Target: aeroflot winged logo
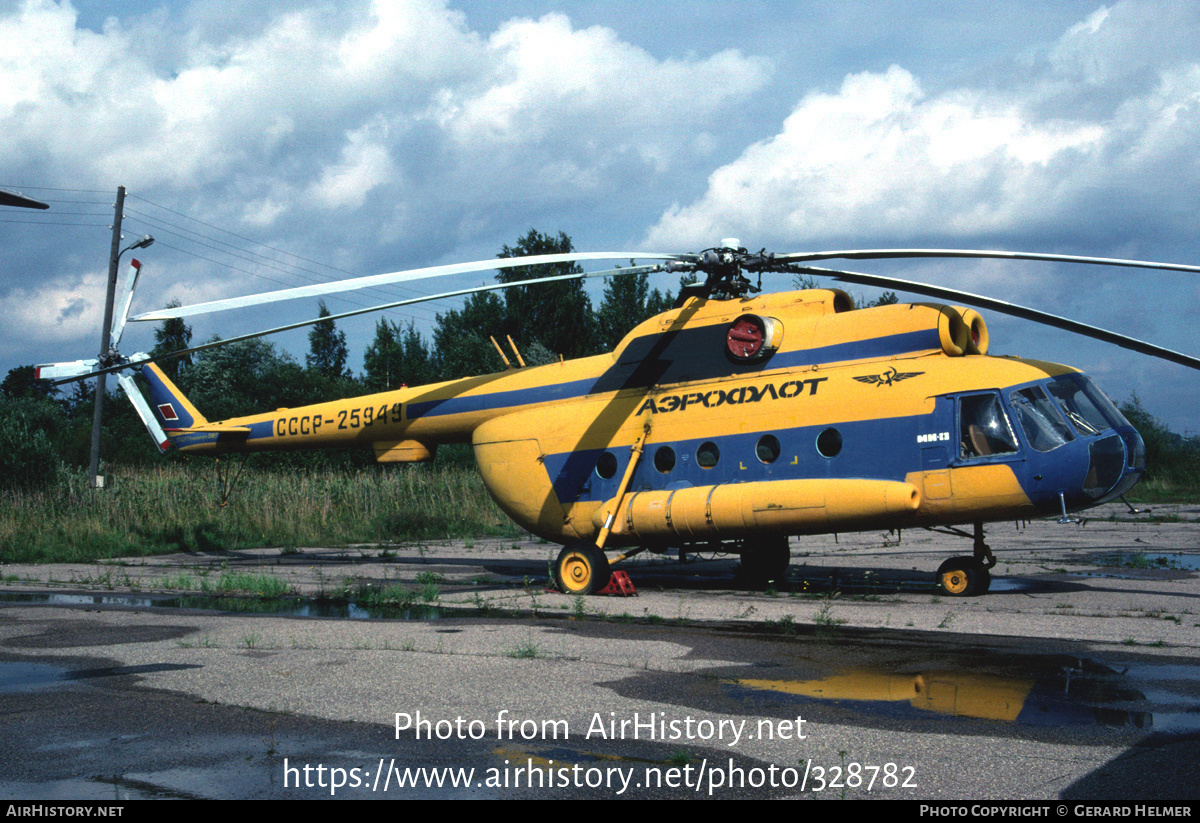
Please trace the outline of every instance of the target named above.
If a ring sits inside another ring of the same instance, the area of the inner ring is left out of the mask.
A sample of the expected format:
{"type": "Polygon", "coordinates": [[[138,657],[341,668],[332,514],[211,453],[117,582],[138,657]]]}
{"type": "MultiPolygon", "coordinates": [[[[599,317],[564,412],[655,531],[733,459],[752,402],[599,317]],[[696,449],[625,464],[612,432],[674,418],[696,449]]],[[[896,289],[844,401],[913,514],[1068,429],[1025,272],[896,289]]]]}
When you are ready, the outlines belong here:
{"type": "Polygon", "coordinates": [[[862,383],[873,384],[879,387],[890,386],[897,382],[913,377],[924,374],[924,372],[906,372],[904,373],[898,372],[894,367],[881,374],[876,375],[856,376],[852,379],[862,383]]]}
{"type": "Polygon", "coordinates": [[[829,378],[811,378],[804,380],[791,380],[777,385],[769,383],[757,386],[745,386],[731,390],[715,389],[710,391],[676,395],[669,395],[657,398],[648,398],[638,412],[662,413],[685,410],[690,406],[702,406],[706,408],[712,408],[723,405],[737,405],[745,403],[755,403],[765,399],[775,400],[795,398],[807,394],[811,396],[816,394],[820,383],[824,382],[829,378]]]}

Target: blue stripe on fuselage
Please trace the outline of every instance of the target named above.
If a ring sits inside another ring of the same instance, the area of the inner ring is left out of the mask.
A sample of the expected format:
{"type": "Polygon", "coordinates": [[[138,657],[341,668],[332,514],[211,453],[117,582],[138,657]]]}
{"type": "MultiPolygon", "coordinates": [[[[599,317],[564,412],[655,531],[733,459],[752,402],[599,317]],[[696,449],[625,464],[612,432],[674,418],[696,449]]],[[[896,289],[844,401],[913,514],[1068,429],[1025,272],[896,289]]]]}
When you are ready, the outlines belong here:
{"type": "Polygon", "coordinates": [[[586,379],[514,390],[502,391],[476,395],[452,397],[440,400],[410,402],[405,407],[405,417],[410,420],[422,417],[459,414],[536,404],[585,396],[595,381],[590,378],[586,379]]]}
{"type": "MultiPolygon", "coordinates": [[[[477,412],[571,399],[598,392],[634,388],[648,388],[652,385],[670,385],[670,381],[653,384],[640,385],[635,381],[623,380],[621,373],[628,372],[630,377],[643,362],[615,364],[598,377],[520,389],[408,403],[405,408],[406,419],[477,412]]],[[[762,371],[889,356],[941,347],[937,329],[931,329],[815,348],[779,353],[766,361],[746,368],[746,376],[762,371]]],[[[738,375],[739,364],[731,364],[721,351],[703,352],[687,351],[684,356],[690,359],[699,356],[707,366],[707,374],[688,374],[689,380],[726,378],[738,375]]],[[[663,354],[674,354],[674,346],[669,346],[663,354]]]]}

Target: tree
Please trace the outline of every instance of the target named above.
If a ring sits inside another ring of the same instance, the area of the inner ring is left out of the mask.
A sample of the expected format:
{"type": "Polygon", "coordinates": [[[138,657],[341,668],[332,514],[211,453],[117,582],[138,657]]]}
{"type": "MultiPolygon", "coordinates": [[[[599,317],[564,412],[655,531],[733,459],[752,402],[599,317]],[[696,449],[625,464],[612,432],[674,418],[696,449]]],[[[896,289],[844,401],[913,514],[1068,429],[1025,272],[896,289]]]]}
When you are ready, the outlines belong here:
{"type": "Polygon", "coordinates": [[[24,398],[41,399],[48,399],[59,392],[50,380],[35,378],[36,370],[33,365],[17,366],[10,370],[0,386],[0,395],[10,399],[24,398]]]}
{"type": "Polygon", "coordinates": [[[453,310],[437,315],[433,338],[432,365],[438,379],[447,380],[461,377],[485,374],[498,370],[502,364],[489,338],[502,339],[505,325],[505,306],[493,292],[481,292],[469,296],[462,310],[453,310]]]}
{"type": "MultiPolygon", "coordinates": [[[[660,311],[650,305],[649,281],[648,274],[644,272],[635,276],[619,275],[607,278],[603,299],[596,313],[597,343],[602,350],[612,350],[634,326],[660,311]]],[[[656,288],[656,303],[661,303],[662,299],[656,288]]]]}
{"type": "MultiPolygon", "coordinates": [[[[154,332],[156,342],[150,356],[156,359],[170,353],[190,348],[193,330],[180,318],[167,318],[154,332]]],[[[158,364],[172,381],[178,381],[180,372],[188,367],[192,362],[192,355],[164,359],[158,364]]],[[[167,304],[168,309],[181,306],[180,301],[174,299],[167,304]]]]}
{"type": "Polygon", "coordinates": [[[380,319],[377,324],[375,337],[364,353],[364,382],[369,390],[378,392],[397,388],[403,385],[416,386],[431,382],[434,377],[429,353],[421,336],[411,321],[403,332],[399,325],[380,319]]]}
{"type": "MultiPolygon", "coordinates": [[[[318,372],[330,379],[350,378],[350,374],[346,367],[348,356],[345,333],[336,329],[334,320],[322,320],[315,324],[309,334],[310,351],[306,358],[307,368],[318,372]]],[[[319,317],[326,318],[331,315],[323,300],[319,302],[319,317]]]]}
{"type": "Polygon", "coordinates": [[[399,330],[396,326],[385,319],[377,321],[375,337],[364,353],[364,382],[369,390],[375,392],[384,391],[398,387],[401,383],[400,368],[403,357],[402,347],[397,337],[399,330]]]}
{"type": "MultiPolygon", "coordinates": [[[[538,341],[553,353],[569,358],[590,354],[596,350],[592,305],[580,279],[528,287],[509,288],[505,293],[506,318],[505,329],[522,347],[538,341]]],[[[504,246],[498,257],[504,258],[573,252],[572,240],[561,231],[556,238],[532,229],[513,246],[504,246]]],[[[562,263],[545,266],[522,267],[500,270],[497,275],[498,282],[511,283],[534,278],[580,273],[584,270],[575,263],[562,263]]]]}
{"type": "Polygon", "coordinates": [[[0,399],[0,490],[18,489],[25,490],[44,488],[61,478],[61,462],[51,441],[61,426],[61,412],[46,398],[9,395],[0,399]]]}
{"type": "Polygon", "coordinates": [[[433,382],[435,378],[434,365],[428,349],[421,335],[416,329],[414,323],[410,321],[404,332],[402,343],[403,357],[400,374],[406,384],[412,386],[418,386],[433,382]]]}

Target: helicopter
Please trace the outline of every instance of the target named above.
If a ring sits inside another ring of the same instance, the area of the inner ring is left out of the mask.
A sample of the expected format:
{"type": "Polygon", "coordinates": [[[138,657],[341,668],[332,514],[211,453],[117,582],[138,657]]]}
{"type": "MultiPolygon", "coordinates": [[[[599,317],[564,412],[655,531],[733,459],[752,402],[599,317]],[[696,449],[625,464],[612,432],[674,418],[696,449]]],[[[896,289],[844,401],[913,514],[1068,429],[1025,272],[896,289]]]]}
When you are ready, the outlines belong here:
{"type": "MultiPolygon", "coordinates": [[[[934,573],[939,590],[954,597],[987,593],[995,557],[984,538],[984,523],[1077,512],[1119,498],[1145,473],[1145,447],[1139,434],[1087,374],[1064,364],[989,354],[988,324],[973,305],[1063,328],[1196,369],[1200,359],[1034,309],[964,292],[895,278],[812,266],[825,259],[994,258],[1093,264],[1198,272],[1199,266],[1005,251],[890,249],[783,254],[752,253],[732,237],[701,253],[587,252],[491,260],[369,276],[144,313],[131,320],[153,321],[471,271],[605,259],[656,260],[653,264],[483,286],[485,290],[578,278],[666,271],[704,275],[704,280],[682,289],[674,308],[639,323],[610,353],[534,366],[512,364],[500,372],[217,421],[207,420],[147,355],[41,366],[39,375],[61,381],[135,368],[149,384],[149,407],[127,374],[121,382],[160,448],[208,454],[357,446],[371,447],[379,463],[432,461],[440,445],[469,442],[488,492],[511,519],[536,536],[563,546],[552,566],[554,582],[566,594],[596,594],[609,583],[612,565],[639,553],[719,551],[738,554],[751,580],[781,580],[790,562],[790,536],[913,528],[945,529],[973,540],[972,553],[949,558],[934,573]],[[838,288],[763,292],[762,274],[823,275],[845,282],[899,289],[950,302],[902,303],[857,309],[848,293],[838,288]]],[[[324,321],[478,290],[465,289],[322,317],[324,321]]],[[[317,322],[313,320],[193,347],[180,354],[317,322]]]]}

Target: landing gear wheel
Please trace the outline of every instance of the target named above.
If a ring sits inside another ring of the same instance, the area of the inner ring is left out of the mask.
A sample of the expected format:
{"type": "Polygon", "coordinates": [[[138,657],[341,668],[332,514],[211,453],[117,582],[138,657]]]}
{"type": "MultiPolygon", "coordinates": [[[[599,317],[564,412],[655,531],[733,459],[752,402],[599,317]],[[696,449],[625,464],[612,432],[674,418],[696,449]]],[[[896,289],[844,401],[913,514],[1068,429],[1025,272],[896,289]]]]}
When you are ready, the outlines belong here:
{"type": "Polygon", "coordinates": [[[560,552],[554,566],[554,580],[557,587],[566,594],[585,595],[594,593],[602,589],[608,584],[611,574],[607,558],[604,552],[588,541],[575,541],[564,546],[560,552]]]}
{"type": "Polygon", "coordinates": [[[749,541],[744,545],[741,557],[742,570],[751,581],[762,584],[772,581],[781,581],[785,578],[790,561],[790,546],[786,536],[764,538],[756,542],[751,549],[749,541]]]}
{"type": "Polygon", "coordinates": [[[943,593],[952,597],[967,597],[986,593],[990,586],[990,574],[982,562],[971,556],[962,556],[949,559],[939,566],[936,576],[936,582],[943,593]]]}

